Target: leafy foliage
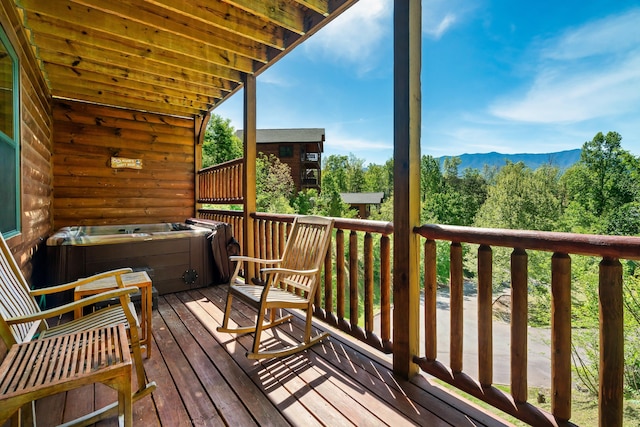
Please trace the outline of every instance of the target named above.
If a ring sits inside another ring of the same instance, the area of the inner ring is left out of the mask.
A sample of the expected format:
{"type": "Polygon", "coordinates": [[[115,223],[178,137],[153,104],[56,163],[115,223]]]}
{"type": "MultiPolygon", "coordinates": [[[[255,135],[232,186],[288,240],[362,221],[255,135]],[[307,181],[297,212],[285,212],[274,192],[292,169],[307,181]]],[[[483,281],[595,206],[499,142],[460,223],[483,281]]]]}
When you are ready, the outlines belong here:
{"type": "Polygon", "coordinates": [[[242,157],[243,153],[242,141],[236,137],[234,128],[230,124],[230,119],[224,119],[220,116],[213,114],[206,128],[202,150],[202,159],[203,167],[206,167],[218,164],[231,160],[242,157]]]}

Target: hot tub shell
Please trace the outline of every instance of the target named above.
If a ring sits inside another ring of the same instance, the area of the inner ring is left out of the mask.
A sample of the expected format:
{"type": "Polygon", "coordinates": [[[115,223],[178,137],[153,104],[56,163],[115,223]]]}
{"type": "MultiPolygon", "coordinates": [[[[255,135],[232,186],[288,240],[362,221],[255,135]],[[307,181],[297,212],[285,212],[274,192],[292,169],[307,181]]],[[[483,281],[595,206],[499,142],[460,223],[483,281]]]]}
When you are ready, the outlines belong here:
{"type": "Polygon", "coordinates": [[[48,285],[65,283],[97,273],[117,268],[130,267],[136,270],[147,270],[159,295],[203,287],[212,284],[215,276],[210,244],[207,238],[211,233],[211,229],[185,223],[159,223],[157,224],[135,224],[110,226],[78,226],[61,228],[47,240],[48,285]]]}

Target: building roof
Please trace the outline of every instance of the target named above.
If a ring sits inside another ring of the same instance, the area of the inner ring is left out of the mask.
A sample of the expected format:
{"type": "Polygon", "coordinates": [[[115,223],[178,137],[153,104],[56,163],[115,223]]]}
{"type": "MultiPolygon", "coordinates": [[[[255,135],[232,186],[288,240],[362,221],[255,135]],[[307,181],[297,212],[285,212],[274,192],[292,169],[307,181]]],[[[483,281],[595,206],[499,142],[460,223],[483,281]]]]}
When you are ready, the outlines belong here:
{"type": "MultiPolygon", "coordinates": [[[[293,129],[257,129],[256,142],[265,144],[268,143],[322,143],[325,139],[325,128],[295,128],[293,129]]],[[[243,138],[243,130],[238,130],[235,135],[242,140],[243,138]]]]}
{"type": "Polygon", "coordinates": [[[359,204],[380,204],[384,196],[384,192],[369,192],[367,193],[340,193],[341,198],[345,203],[354,205],[359,204]]]}

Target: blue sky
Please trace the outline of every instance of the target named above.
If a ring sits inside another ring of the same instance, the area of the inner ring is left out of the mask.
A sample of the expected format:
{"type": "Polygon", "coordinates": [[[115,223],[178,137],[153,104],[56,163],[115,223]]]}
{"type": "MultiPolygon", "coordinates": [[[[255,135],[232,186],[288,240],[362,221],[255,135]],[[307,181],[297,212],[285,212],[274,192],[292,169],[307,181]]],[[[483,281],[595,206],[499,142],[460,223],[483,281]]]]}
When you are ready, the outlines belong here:
{"type": "MultiPolygon", "coordinates": [[[[503,153],[544,153],[579,148],[598,132],[616,131],[621,134],[623,148],[640,156],[640,1],[613,0],[543,0],[531,3],[507,0],[423,0],[422,115],[421,152],[435,156],[497,151],[503,153]]],[[[317,127],[326,129],[325,154],[354,155],[368,163],[381,164],[393,156],[393,2],[389,0],[362,0],[257,78],[257,128],[282,128],[317,127]]],[[[238,93],[213,112],[230,120],[235,129],[242,129],[242,94],[238,93]]]]}

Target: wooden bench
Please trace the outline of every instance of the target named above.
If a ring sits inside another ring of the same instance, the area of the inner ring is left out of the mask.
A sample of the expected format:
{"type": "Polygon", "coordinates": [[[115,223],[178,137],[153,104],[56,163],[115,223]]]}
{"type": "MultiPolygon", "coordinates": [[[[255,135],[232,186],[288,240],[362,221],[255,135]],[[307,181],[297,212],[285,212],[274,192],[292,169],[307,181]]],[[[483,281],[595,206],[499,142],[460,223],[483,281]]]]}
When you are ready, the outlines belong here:
{"type": "MultiPolygon", "coordinates": [[[[0,424],[13,415],[20,417],[19,410],[23,406],[40,398],[78,388],[85,385],[102,382],[118,391],[118,420],[121,425],[132,426],[132,408],[131,377],[132,365],[127,335],[124,323],[118,325],[88,330],[71,334],[36,340],[14,345],[10,349],[0,368],[0,424]]],[[[82,424],[99,412],[99,410],[72,421],[69,425],[82,424]]]]}

